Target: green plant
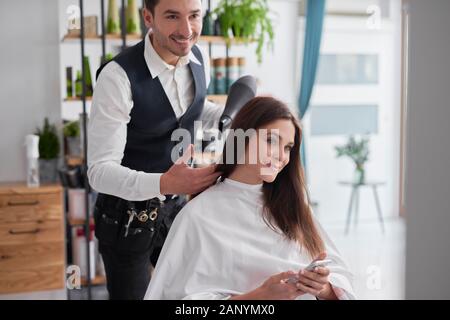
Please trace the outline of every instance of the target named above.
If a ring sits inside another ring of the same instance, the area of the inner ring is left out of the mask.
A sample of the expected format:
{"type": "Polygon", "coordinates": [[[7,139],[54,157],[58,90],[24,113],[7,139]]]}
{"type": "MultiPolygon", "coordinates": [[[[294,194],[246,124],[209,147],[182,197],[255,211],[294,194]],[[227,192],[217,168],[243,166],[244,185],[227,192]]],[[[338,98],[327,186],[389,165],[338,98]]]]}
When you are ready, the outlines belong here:
{"type": "Polygon", "coordinates": [[[369,138],[367,137],[360,138],[358,141],[354,136],[350,136],[348,141],[345,145],[341,146],[336,146],[335,149],[337,153],[337,157],[347,156],[354,162],[355,166],[356,173],[358,177],[357,182],[359,183],[363,183],[365,178],[365,173],[364,164],[368,161],[369,155],[369,138]]]}
{"type": "Polygon", "coordinates": [[[63,133],[65,137],[76,137],[80,136],[80,126],[79,121],[73,121],[66,124],[63,129],[63,133]]]}
{"type": "Polygon", "coordinates": [[[233,33],[234,37],[239,38],[246,43],[253,41],[257,41],[257,47],[256,52],[258,63],[262,63],[262,51],[266,41],[269,47],[273,47],[274,32],[271,19],[269,17],[269,9],[267,0],[221,0],[214,11],[217,15],[219,19],[223,37],[230,39],[230,31],[233,33]]]}
{"type": "Polygon", "coordinates": [[[36,135],[40,136],[39,143],[39,149],[40,159],[48,160],[57,158],[59,154],[60,149],[60,145],[55,125],[50,125],[47,117],[46,119],[45,117],[43,129],[38,128],[36,131],[36,135]]]}

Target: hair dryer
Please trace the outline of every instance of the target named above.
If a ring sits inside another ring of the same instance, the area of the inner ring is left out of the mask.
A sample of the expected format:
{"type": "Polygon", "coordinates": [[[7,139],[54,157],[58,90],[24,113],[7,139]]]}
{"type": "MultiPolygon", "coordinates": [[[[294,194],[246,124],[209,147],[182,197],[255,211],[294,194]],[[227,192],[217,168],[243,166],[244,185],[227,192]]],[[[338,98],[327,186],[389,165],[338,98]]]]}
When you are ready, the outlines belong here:
{"type": "Polygon", "coordinates": [[[219,128],[220,132],[222,132],[230,127],[232,121],[236,115],[246,103],[256,96],[256,79],[252,76],[243,76],[233,83],[230,89],[223,113],[219,121],[219,128]]]}

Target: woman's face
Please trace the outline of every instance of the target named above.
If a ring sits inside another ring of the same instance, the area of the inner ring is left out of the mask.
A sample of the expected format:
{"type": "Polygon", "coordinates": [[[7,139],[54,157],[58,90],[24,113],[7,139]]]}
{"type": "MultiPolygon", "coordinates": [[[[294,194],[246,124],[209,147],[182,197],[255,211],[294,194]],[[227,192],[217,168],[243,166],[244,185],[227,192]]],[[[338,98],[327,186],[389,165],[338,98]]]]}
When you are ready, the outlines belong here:
{"type": "Polygon", "coordinates": [[[251,173],[258,181],[270,183],[275,180],[279,172],[289,163],[291,150],[294,146],[295,132],[295,128],[291,120],[277,120],[269,124],[258,129],[257,134],[250,139],[246,152],[246,165],[251,173]]]}

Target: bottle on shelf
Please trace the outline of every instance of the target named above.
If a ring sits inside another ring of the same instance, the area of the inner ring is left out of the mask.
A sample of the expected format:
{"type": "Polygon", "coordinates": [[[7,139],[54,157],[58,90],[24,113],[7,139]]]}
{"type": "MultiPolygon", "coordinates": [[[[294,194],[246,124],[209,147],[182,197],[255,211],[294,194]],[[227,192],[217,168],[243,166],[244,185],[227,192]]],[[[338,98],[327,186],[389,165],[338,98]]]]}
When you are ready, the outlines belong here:
{"type": "Polygon", "coordinates": [[[91,97],[93,94],[93,86],[91,74],[90,67],[89,57],[85,56],[83,60],[84,62],[85,79],[86,83],[86,96],[91,97]]]}
{"type": "Polygon", "coordinates": [[[210,83],[207,92],[208,95],[214,95],[215,93],[215,80],[214,82],[215,76],[215,69],[213,61],[213,59],[211,59],[210,62],[210,83]]]}
{"type": "Polygon", "coordinates": [[[73,96],[73,84],[72,67],[67,67],[66,70],[66,94],[68,98],[74,97],[73,96]]]}
{"type": "Polygon", "coordinates": [[[213,60],[213,62],[215,73],[214,77],[215,87],[215,94],[219,95],[223,95],[227,93],[226,74],[226,59],[224,58],[217,58],[213,60]]]}
{"type": "Polygon", "coordinates": [[[78,70],[76,74],[75,85],[75,96],[79,98],[82,96],[82,75],[80,70],[78,70]]]}
{"type": "Polygon", "coordinates": [[[140,23],[139,10],[137,5],[136,0],[128,0],[128,4],[126,12],[127,20],[126,18],[127,24],[127,32],[128,34],[137,35],[141,35],[141,28],[140,23]]]}
{"type": "Polygon", "coordinates": [[[234,57],[228,57],[226,61],[227,61],[227,66],[226,66],[228,70],[227,74],[228,76],[226,83],[227,83],[227,89],[226,91],[228,92],[231,86],[239,77],[239,71],[238,58],[234,57]]]}
{"type": "Polygon", "coordinates": [[[84,220],[86,216],[85,203],[85,190],[82,188],[69,188],[68,191],[68,215],[69,219],[74,220],[84,220]]]}
{"type": "MultiPolygon", "coordinates": [[[[83,60],[84,66],[85,75],[86,89],[86,97],[92,97],[93,93],[93,88],[92,79],[91,75],[89,58],[85,56],[83,60]]],[[[83,85],[82,80],[82,74],[80,70],[78,70],[76,75],[75,86],[75,96],[79,98],[83,97],[82,96],[82,89],[83,85]]]]}
{"type": "Polygon", "coordinates": [[[39,136],[30,134],[26,136],[26,142],[25,140],[27,159],[27,187],[39,187],[40,183],[39,174],[39,136]]]}
{"type": "Polygon", "coordinates": [[[220,20],[218,17],[214,22],[214,35],[217,36],[223,36],[222,32],[221,23],[220,25],[220,20]]]}
{"type": "Polygon", "coordinates": [[[119,11],[116,0],[109,0],[108,3],[108,9],[107,26],[106,30],[107,34],[119,35],[121,30],[120,25],[119,15],[119,11]]]}
{"type": "Polygon", "coordinates": [[[79,266],[82,278],[87,278],[88,267],[87,264],[87,257],[86,253],[87,245],[89,245],[90,265],[89,266],[90,270],[91,280],[94,280],[96,273],[96,244],[94,238],[94,225],[90,225],[89,239],[85,235],[85,231],[83,227],[74,228],[72,233],[73,237],[73,264],[79,266]],[[85,242],[89,241],[89,244],[85,242]]]}
{"type": "Polygon", "coordinates": [[[240,57],[238,58],[239,72],[239,77],[242,77],[246,72],[245,67],[246,69],[246,61],[245,57],[240,57]]]}
{"type": "Polygon", "coordinates": [[[214,34],[214,20],[211,12],[208,8],[203,19],[203,26],[201,35],[206,36],[213,36],[214,34]]]}

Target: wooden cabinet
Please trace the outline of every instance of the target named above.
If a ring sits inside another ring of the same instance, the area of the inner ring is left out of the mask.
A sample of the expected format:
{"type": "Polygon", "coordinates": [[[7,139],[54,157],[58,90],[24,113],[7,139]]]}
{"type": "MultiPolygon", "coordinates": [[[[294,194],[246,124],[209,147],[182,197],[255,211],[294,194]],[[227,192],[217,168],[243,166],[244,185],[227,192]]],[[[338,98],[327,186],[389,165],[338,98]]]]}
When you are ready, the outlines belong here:
{"type": "Polygon", "coordinates": [[[0,294],[61,289],[65,288],[65,256],[63,194],[63,190],[60,186],[54,185],[42,186],[38,188],[28,188],[23,184],[8,184],[2,183],[0,187],[0,294]]]}

